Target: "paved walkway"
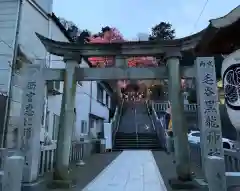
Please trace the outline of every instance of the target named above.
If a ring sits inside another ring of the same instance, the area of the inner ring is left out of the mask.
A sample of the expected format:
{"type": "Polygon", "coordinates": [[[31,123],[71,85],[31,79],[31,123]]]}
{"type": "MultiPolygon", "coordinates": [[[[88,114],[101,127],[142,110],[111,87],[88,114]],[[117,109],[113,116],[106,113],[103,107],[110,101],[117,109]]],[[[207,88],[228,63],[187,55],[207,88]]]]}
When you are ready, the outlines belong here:
{"type": "Polygon", "coordinates": [[[102,171],[115,159],[119,156],[120,152],[107,152],[109,153],[99,154],[94,154],[89,157],[85,159],[86,164],[84,166],[76,167],[75,163],[71,164],[70,166],[71,172],[71,176],[72,178],[77,180],[77,184],[75,188],[69,189],[48,189],[46,183],[49,181],[38,184],[32,187],[25,187],[21,190],[24,191],[80,191],[90,182],[102,171]]]}
{"type": "Polygon", "coordinates": [[[84,191],[167,191],[161,175],[159,171],[151,151],[137,151],[133,150],[131,151],[124,151],[107,167],[91,182],[82,190],[84,191]]]}

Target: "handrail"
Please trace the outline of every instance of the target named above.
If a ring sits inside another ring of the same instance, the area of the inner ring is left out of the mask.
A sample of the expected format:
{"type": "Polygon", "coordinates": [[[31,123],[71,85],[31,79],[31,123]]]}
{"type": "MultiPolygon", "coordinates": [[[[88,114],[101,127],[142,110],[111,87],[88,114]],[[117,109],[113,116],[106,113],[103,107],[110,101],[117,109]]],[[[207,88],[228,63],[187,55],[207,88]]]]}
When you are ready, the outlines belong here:
{"type": "Polygon", "coordinates": [[[135,129],[136,138],[137,144],[137,148],[139,144],[138,133],[138,128],[136,120],[136,107],[135,105],[134,115],[135,129]]]}
{"type": "MultiPolygon", "coordinates": [[[[151,113],[150,115],[149,105],[147,101],[145,101],[148,113],[151,120],[152,125],[154,129],[155,132],[156,130],[156,129],[151,113]]],[[[152,107],[152,109],[153,109],[153,108],[152,107]]]]}
{"type": "Polygon", "coordinates": [[[121,118],[123,106],[124,101],[123,99],[120,107],[118,110],[118,111],[115,112],[113,123],[116,122],[117,123],[112,134],[112,143],[114,146],[114,142],[116,134],[119,128],[121,118]]]}
{"type": "Polygon", "coordinates": [[[122,112],[124,100],[123,98],[120,108],[119,113],[117,120],[117,124],[115,133],[114,137],[115,136],[117,131],[118,131],[120,123],[122,112]]]}
{"type": "Polygon", "coordinates": [[[156,129],[156,131],[158,138],[160,141],[164,149],[165,147],[166,149],[166,136],[167,136],[166,132],[165,128],[166,129],[164,121],[161,120],[158,116],[154,106],[154,105],[153,101],[151,105],[153,113],[155,118],[155,122],[154,124],[156,129]],[[158,125],[160,122],[160,124],[162,128],[157,127],[159,126],[156,127],[155,123],[158,125]]]}

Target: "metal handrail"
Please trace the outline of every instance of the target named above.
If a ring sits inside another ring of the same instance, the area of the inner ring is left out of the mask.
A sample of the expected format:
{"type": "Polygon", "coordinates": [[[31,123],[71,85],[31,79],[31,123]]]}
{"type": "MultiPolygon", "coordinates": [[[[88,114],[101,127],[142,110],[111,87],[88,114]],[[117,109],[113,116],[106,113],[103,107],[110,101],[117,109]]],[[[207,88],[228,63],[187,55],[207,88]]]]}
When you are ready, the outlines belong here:
{"type": "Polygon", "coordinates": [[[160,119],[157,114],[154,106],[154,103],[151,104],[151,105],[153,112],[153,114],[156,120],[156,123],[160,123],[162,128],[158,128],[157,126],[157,129],[155,124],[155,126],[157,135],[159,140],[164,139],[164,142],[162,142],[163,146],[167,147],[166,146],[166,137],[168,136],[166,130],[165,122],[160,119]]]}
{"type": "Polygon", "coordinates": [[[139,144],[138,133],[138,128],[136,120],[136,104],[135,106],[134,114],[135,128],[135,132],[136,136],[137,146],[137,148],[139,144]]]}
{"type": "MultiPolygon", "coordinates": [[[[156,130],[156,128],[153,120],[152,115],[150,115],[149,105],[147,101],[145,101],[148,113],[151,120],[152,125],[154,129],[155,132],[156,130]]],[[[152,107],[152,109],[153,109],[153,108],[152,107]]]]}
{"type": "Polygon", "coordinates": [[[124,100],[122,100],[122,102],[120,108],[117,112],[116,114],[116,118],[113,120],[116,120],[117,124],[115,129],[114,130],[113,135],[112,139],[113,137],[112,142],[114,146],[114,143],[117,131],[118,131],[121,119],[123,106],[124,100]]]}

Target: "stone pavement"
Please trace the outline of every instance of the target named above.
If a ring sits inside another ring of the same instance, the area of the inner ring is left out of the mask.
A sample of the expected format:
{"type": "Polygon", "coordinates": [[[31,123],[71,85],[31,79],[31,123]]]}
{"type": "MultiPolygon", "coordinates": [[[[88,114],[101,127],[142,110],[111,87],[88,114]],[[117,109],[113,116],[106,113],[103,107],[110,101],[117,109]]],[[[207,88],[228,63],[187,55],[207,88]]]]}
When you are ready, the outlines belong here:
{"type": "MultiPolygon", "coordinates": [[[[167,191],[173,191],[173,190],[169,184],[169,179],[177,177],[176,174],[176,168],[174,163],[173,165],[173,160],[171,156],[162,151],[153,151],[153,155],[155,159],[157,165],[161,173],[167,189],[167,191]]],[[[200,179],[199,180],[203,179],[203,174],[199,166],[194,163],[192,160],[191,169],[195,174],[196,179],[200,179]]],[[[202,188],[186,189],[181,189],[181,191],[190,191],[188,190],[195,191],[208,191],[208,188],[204,187],[200,187],[202,188]]]]}
{"type": "Polygon", "coordinates": [[[86,187],[82,191],[167,191],[161,175],[156,164],[153,156],[151,151],[145,150],[131,150],[127,151],[123,151],[115,160],[86,187]]]}
{"type": "MultiPolygon", "coordinates": [[[[90,182],[107,166],[121,153],[119,152],[108,152],[110,153],[98,154],[93,154],[92,156],[85,160],[85,165],[80,167],[76,167],[76,165],[72,164],[71,167],[72,172],[71,175],[72,177],[77,178],[77,185],[75,188],[69,189],[55,189],[50,191],[80,191],[90,182]]],[[[32,187],[25,187],[21,190],[23,191],[49,191],[51,190],[46,187],[46,182],[45,182],[32,187]]]]}
{"type": "MultiPolygon", "coordinates": [[[[55,189],[55,191],[81,191],[79,190],[88,191],[156,191],[170,191],[174,190],[168,185],[168,180],[176,176],[175,167],[170,156],[163,151],[156,151],[152,152],[148,150],[131,150],[127,151],[123,151],[119,156],[119,152],[113,152],[102,154],[93,154],[88,160],[84,160],[87,164],[81,167],[71,166],[72,171],[71,176],[77,179],[77,187],[70,189],[55,189]]],[[[51,191],[46,186],[46,182],[30,188],[25,188],[21,191],[51,191]]],[[[203,178],[200,168],[193,164],[192,165],[192,169],[198,178],[203,178]]],[[[190,189],[193,191],[204,191],[209,189],[200,189],[190,189]]],[[[180,191],[187,191],[188,189],[180,191]]]]}

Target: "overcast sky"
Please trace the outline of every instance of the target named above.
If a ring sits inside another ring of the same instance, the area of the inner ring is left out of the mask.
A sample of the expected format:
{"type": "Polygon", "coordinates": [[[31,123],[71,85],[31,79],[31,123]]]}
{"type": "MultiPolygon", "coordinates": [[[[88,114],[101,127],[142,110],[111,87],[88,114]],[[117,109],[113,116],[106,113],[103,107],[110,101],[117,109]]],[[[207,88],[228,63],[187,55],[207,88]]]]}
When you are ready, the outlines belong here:
{"type": "Polygon", "coordinates": [[[102,27],[107,25],[109,26],[118,28],[125,38],[130,39],[136,38],[138,33],[150,33],[152,27],[162,21],[170,22],[176,30],[177,37],[182,37],[201,30],[207,26],[210,19],[220,17],[226,14],[239,5],[239,0],[209,0],[205,9],[196,27],[195,24],[206,1],[207,0],[84,0],[54,0],[54,11],[57,16],[63,17],[68,20],[73,21],[81,29],[88,29],[94,33],[100,31],[102,27]]]}

